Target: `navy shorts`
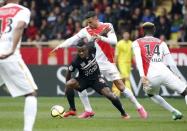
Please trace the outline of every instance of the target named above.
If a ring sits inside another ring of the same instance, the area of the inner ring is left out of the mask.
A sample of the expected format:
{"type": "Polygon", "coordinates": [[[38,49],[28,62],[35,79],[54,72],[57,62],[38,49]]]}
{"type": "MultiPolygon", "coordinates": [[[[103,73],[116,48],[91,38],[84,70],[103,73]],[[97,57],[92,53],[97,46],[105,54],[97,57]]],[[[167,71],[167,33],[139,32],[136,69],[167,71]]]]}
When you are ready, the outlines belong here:
{"type": "Polygon", "coordinates": [[[79,78],[75,78],[79,83],[80,86],[77,90],[81,92],[86,89],[88,88],[92,88],[93,89],[100,94],[101,94],[101,90],[106,87],[110,87],[105,83],[107,82],[103,79],[105,78],[99,77],[93,80],[82,79],[78,77],[79,78]]]}

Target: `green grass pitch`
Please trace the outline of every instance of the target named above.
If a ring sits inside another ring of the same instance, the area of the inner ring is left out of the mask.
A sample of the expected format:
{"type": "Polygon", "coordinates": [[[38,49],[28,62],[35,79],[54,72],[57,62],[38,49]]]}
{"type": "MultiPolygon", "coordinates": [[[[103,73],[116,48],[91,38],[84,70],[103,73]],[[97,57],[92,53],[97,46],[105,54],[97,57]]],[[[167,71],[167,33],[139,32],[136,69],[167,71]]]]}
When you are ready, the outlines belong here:
{"type": "MultiPolygon", "coordinates": [[[[66,101],[65,97],[38,97],[38,113],[35,126],[33,131],[187,131],[187,105],[185,104],[184,99],[180,99],[168,98],[166,100],[182,112],[184,116],[182,120],[173,121],[171,118],[171,114],[167,111],[153,103],[149,98],[142,98],[138,100],[144,105],[146,109],[149,113],[149,117],[146,121],[139,118],[137,113],[134,107],[127,99],[123,98],[121,99],[124,106],[129,115],[131,115],[131,119],[127,120],[121,119],[120,114],[111,104],[109,101],[104,98],[95,98],[91,97],[90,100],[93,108],[96,114],[93,118],[89,119],[79,119],[75,117],[58,119],[50,117],[50,109],[52,105],[59,104],[64,106],[67,111],[68,105],[66,101]]],[[[0,131],[22,131],[23,122],[22,117],[23,119],[23,106],[24,98],[19,98],[13,99],[9,97],[0,97],[0,131]]],[[[80,103],[80,99],[76,98],[78,113],[79,115],[83,110],[82,106],[80,103]]]]}

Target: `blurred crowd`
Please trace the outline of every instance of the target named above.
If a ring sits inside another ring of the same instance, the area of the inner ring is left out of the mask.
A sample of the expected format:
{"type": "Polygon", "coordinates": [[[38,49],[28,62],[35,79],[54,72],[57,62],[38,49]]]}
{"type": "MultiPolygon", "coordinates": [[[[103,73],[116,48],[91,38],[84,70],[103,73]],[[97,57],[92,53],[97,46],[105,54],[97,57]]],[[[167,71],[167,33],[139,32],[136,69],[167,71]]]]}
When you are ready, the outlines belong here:
{"type": "Polygon", "coordinates": [[[98,15],[99,20],[102,22],[109,22],[113,24],[115,31],[119,38],[124,31],[129,31],[132,40],[133,40],[142,36],[142,30],[139,26],[144,22],[148,22],[146,21],[154,22],[157,28],[155,36],[160,38],[164,40],[170,40],[183,42],[187,40],[187,0],[172,0],[172,5],[170,13],[165,8],[161,8],[159,15],[156,15],[156,11],[157,7],[162,1],[158,0],[21,0],[21,4],[29,8],[32,14],[30,23],[27,29],[25,30],[24,41],[38,41],[59,40],[68,38],[79,31],[82,27],[87,26],[83,19],[84,15],[91,10],[95,11],[98,15]]]}

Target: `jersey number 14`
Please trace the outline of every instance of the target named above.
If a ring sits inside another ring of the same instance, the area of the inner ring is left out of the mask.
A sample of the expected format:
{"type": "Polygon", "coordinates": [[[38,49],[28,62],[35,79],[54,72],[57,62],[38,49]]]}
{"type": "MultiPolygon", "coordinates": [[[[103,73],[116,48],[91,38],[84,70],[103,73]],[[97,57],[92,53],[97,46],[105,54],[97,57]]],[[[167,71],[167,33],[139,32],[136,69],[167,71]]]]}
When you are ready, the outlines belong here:
{"type": "Polygon", "coordinates": [[[144,47],[146,48],[146,52],[147,56],[151,56],[155,54],[160,55],[160,51],[159,46],[158,44],[154,45],[153,50],[151,52],[150,44],[146,44],[144,47]]]}

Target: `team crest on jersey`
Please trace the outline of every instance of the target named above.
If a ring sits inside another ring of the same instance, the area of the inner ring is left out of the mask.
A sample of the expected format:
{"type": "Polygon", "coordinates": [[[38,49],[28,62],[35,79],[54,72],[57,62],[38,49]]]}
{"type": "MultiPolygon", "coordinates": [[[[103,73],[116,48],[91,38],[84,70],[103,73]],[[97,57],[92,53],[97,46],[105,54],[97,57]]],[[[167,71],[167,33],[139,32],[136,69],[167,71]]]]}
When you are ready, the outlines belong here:
{"type": "Polygon", "coordinates": [[[87,64],[84,62],[83,61],[80,65],[82,66],[80,67],[83,67],[87,64]]]}

